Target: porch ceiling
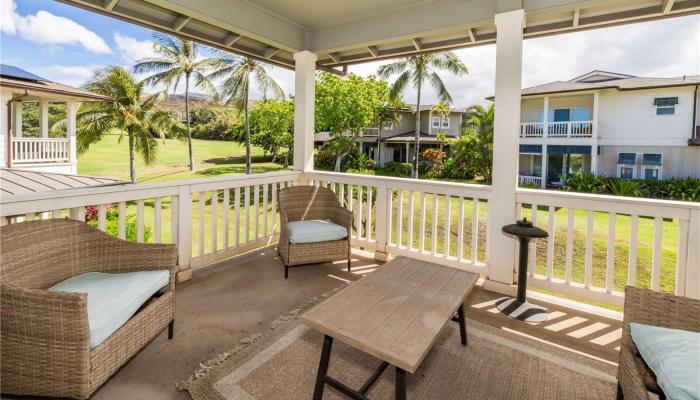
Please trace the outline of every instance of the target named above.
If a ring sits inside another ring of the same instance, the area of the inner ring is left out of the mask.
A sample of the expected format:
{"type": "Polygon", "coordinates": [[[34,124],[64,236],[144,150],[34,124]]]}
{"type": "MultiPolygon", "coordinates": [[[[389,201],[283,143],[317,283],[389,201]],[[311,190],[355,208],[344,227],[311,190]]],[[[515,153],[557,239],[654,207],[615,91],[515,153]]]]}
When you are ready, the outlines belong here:
{"type": "Polygon", "coordinates": [[[495,42],[494,14],[522,8],[526,11],[525,38],[564,32],[700,12],[700,0],[391,0],[298,0],[293,2],[269,0],[58,0],[147,26],[154,29],[187,37],[223,49],[252,56],[280,66],[293,67],[293,52],[308,50],[318,54],[320,66],[332,67],[435,50],[467,47],[495,42]]]}

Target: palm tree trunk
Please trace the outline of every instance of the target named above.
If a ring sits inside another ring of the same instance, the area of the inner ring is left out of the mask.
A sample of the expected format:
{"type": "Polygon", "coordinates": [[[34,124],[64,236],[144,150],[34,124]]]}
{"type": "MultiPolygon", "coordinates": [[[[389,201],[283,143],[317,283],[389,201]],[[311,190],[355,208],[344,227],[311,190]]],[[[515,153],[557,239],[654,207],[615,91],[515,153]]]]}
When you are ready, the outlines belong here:
{"type": "Polygon", "coordinates": [[[193,158],[193,154],[191,133],[191,129],[189,109],[189,83],[190,75],[186,73],[185,90],[185,106],[187,129],[188,150],[189,160],[189,170],[193,172],[195,169],[195,164],[193,158]]]}
{"type": "MultiPolygon", "coordinates": [[[[418,169],[418,160],[420,148],[420,107],[422,79],[419,79],[417,85],[417,94],[416,117],[415,135],[414,146],[413,171],[413,178],[419,178],[418,169]]],[[[432,123],[429,120],[428,123],[432,123]]]]}
{"type": "Polygon", "coordinates": [[[249,124],[248,101],[248,85],[246,84],[244,99],[244,107],[245,129],[245,135],[246,157],[246,174],[252,174],[251,161],[251,149],[250,128],[249,124]]]}
{"type": "Polygon", "coordinates": [[[134,142],[134,138],[133,134],[129,132],[128,135],[129,154],[130,172],[130,176],[132,183],[136,183],[135,157],[134,142]]]}

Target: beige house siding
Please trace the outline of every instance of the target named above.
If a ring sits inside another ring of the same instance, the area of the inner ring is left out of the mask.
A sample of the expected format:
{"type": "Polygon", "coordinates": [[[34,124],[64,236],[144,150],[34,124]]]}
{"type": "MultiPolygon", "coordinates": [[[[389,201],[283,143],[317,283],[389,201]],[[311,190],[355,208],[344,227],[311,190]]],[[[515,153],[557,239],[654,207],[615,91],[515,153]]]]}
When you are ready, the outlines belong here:
{"type": "MultiPolygon", "coordinates": [[[[634,152],[638,154],[645,153],[659,153],[663,154],[663,177],[684,177],[688,176],[700,178],[700,147],[694,146],[600,146],[600,153],[598,157],[598,173],[610,176],[617,176],[617,163],[618,153],[623,152],[634,152]]],[[[641,169],[639,155],[636,167],[636,176],[641,178],[641,169]]]]}

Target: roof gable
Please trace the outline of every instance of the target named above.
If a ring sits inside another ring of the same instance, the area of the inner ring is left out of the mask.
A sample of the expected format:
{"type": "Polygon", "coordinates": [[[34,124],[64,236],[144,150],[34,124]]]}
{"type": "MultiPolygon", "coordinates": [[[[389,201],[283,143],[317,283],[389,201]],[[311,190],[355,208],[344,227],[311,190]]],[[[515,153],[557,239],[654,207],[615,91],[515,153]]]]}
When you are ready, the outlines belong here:
{"type": "Polygon", "coordinates": [[[590,72],[572,79],[568,81],[571,82],[594,83],[605,82],[613,80],[632,78],[636,76],[624,74],[604,71],[599,70],[595,70],[590,72]]]}

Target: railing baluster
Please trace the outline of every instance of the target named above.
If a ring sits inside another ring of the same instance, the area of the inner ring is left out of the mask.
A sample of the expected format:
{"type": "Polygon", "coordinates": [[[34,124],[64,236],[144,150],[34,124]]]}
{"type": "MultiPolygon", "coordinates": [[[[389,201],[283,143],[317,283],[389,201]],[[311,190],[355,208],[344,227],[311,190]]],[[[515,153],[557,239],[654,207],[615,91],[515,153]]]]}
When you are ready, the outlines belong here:
{"type": "Polygon", "coordinates": [[[246,186],[244,196],[244,230],[245,228],[244,235],[245,243],[248,243],[250,240],[250,186],[246,186]]]}
{"type": "Polygon", "coordinates": [[[104,232],[106,231],[106,205],[104,204],[99,204],[98,207],[98,229],[104,232]]]}
{"type": "Polygon", "coordinates": [[[566,247],[565,270],[565,280],[566,284],[570,284],[572,281],[573,257],[574,233],[574,225],[575,209],[571,208],[567,208],[567,238],[566,247]]]}
{"type": "MultiPolygon", "coordinates": [[[[393,195],[394,191],[387,188],[387,218],[387,244],[392,244],[392,239],[393,217],[393,195]]],[[[376,218],[382,218],[379,214],[376,218]]]]}
{"type": "Polygon", "coordinates": [[[615,264],[615,245],[616,223],[616,214],[611,212],[608,215],[608,239],[607,243],[606,266],[606,290],[608,293],[612,293],[614,286],[615,264]]]}
{"type": "Polygon", "coordinates": [[[33,221],[35,218],[35,213],[26,213],[25,216],[25,221],[33,221]]]}
{"type": "Polygon", "coordinates": [[[137,243],[144,243],[144,233],[145,229],[144,224],[145,224],[144,217],[144,200],[140,198],[137,202],[137,243]]]}
{"type": "Polygon", "coordinates": [[[628,285],[632,286],[636,286],[637,264],[637,256],[638,234],[638,215],[630,215],[630,239],[629,250],[628,273],[628,285]]]}
{"type": "Polygon", "coordinates": [[[358,239],[362,238],[362,224],[363,202],[363,197],[362,199],[363,188],[361,185],[357,185],[357,212],[356,216],[357,236],[358,239]]]}
{"type": "Polygon", "coordinates": [[[76,209],[76,219],[82,222],[85,222],[85,207],[81,206],[76,209]]]}
{"type": "Polygon", "coordinates": [[[217,252],[218,248],[217,228],[218,212],[218,190],[210,191],[211,195],[210,212],[210,242],[211,252],[213,253],[217,252]]]}
{"type": "Polygon", "coordinates": [[[478,255],[477,251],[478,247],[478,241],[479,219],[479,211],[480,203],[478,198],[472,198],[472,224],[471,247],[471,254],[470,256],[472,264],[476,264],[478,260],[478,255]]]}
{"type": "Polygon", "coordinates": [[[421,206],[420,210],[419,231],[419,252],[423,252],[425,249],[425,228],[426,206],[426,193],[422,191],[421,196],[421,206]]]}
{"type": "Polygon", "coordinates": [[[554,255],[555,229],[555,222],[556,210],[554,206],[549,206],[548,212],[549,222],[548,232],[549,236],[547,239],[547,260],[546,279],[551,280],[553,276],[554,255]]]}
{"type": "MultiPolygon", "coordinates": [[[[354,213],[353,202],[353,186],[352,184],[348,184],[347,201],[347,206],[350,211],[354,213]]],[[[354,223],[355,233],[356,236],[360,235],[359,234],[359,228],[356,223],[354,223]]],[[[358,216],[354,215],[356,221],[357,217],[358,216]]],[[[351,232],[352,233],[352,229],[351,232]]],[[[352,234],[351,235],[352,238],[352,234]]]]}
{"type": "Polygon", "coordinates": [[[338,198],[341,206],[345,206],[344,201],[345,203],[345,186],[343,183],[339,183],[339,193],[338,198]]]}
{"type": "Polygon", "coordinates": [[[658,291],[660,287],[661,265],[663,230],[663,219],[660,217],[655,217],[654,222],[653,247],[652,256],[651,285],[652,290],[658,291]]]}
{"type": "Polygon", "coordinates": [[[444,232],[444,244],[443,248],[444,256],[447,259],[450,255],[451,227],[451,196],[446,194],[445,199],[445,214],[444,219],[445,217],[444,232]]]}
{"type": "Polygon", "coordinates": [[[227,188],[223,190],[223,224],[222,228],[223,238],[223,248],[224,250],[229,248],[229,224],[230,202],[230,190],[231,189],[227,188]]]}
{"type": "Polygon", "coordinates": [[[205,192],[199,192],[198,200],[199,212],[198,232],[199,252],[200,257],[204,255],[205,249],[205,203],[206,201],[205,196],[205,192]]]}
{"type": "Polygon", "coordinates": [[[254,216],[255,214],[254,223],[254,230],[253,239],[256,240],[259,238],[259,226],[260,206],[259,202],[260,192],[260,185],[255,184],[254,189],[254,216]]]}
{"type": "Polygon", "coordinates": [[[59,209],[52,211],[52,218],[55,219],[61,218],[61,210],[59,209]]]}
{"type": "Polygon", "coordinates": [[[464,238],[464,197],[459,197],[458,221],[458,225],[457,248],[457,258],[460,262],[463,260],[464,238]]]}
{"type": "Polygon", "coordinates": [[[123,240],[127,239],[126,238],[126,202],[122,201],[118,203],[118,237],[123,240]]]}
{"type": "MultiPolygon", "coordinates": [[[[178,231],[179,197],[175,195],[172,195],[171,198],[171,243],[176,244],[178,243],[178,231]]],[[[191,203],[189,206],[191,207],[191,203]]]]}
{"type": "Polygon", "coordinates": [[[372,236],[372,204],[373,186],[366,186],[366,199],[367,197],[366,206],[366,226],[365,230],[366,234],[366,240],[370,240],[372,236]]]}
{"type": "MultiPolygon", "coordinates": [[[[403,221],[403,190],[399,188],[398,192],[397,207],[397,233],[396,238],[397,236],[396,245],[401,248],[402,239],[403,221]]],[[[409,235],[407,242],[410,243],[411,239],[409,235]]],[[[412,211],[409,206],[409,213],[412,211]]]]}
{"type": "MultiPolygon", "coordinates": [[[[271,234],[274,235],[277,229],[277,223],[278,219],[277,214],[277,183],[272,183],[271,191],[272,191],[271,197],[272,201],[271,207],[272,217],[272,221],[271,234]]],[[[342,195],[341,198],[342,200],[342,195]]]]}
{"type": "Polygon", "coordinates": [[[436,255],[437,251],[437,243],[438,235],[437,231],[438,209],[438,194],[433,192],[432,197],[432,214],[431,237],[431,251],[432,255],[436,255]]]}
{"type": "Polygon", "coordinates": [[[263,211],[263,236],[266,237],[268,236],[268,185],[267,183],[263,185],[263,207],[262,205],[263,211]]]}
{"type": "Polygon", "coordinates": [[[154,201],[154,243],[161,243],[162,241],[162,200],[160,197],[156,197],[154,201]]]}
{"type": "MultiPolygon", "coordinates": [[[[408,195],[409,195],[408,202],[407,237],[407,242],[406,246],[410,251],[413,247],[413,236],[414,214],[414,192],[409,190],[408,195]]],[[[401,201],[400,208],[403,208],[403,205],[401,201]]]]}
{"type": "Polygon", "coordinates": [[[240,191],[240,187],[235,187],[234,194],[234,246],[238,246],[240,243],[240,198],[241,200],[240,191]]]}
{"type": "MultiPolygon", "coordinates": [[[[529,252],[529,259],[528,272],[529,276],[534,276],[536,272],[537,266],[537,249],[536,242],[530,245],[529,252]]],[[[531,221],[533,225],[537,226],[538,209],[538,204],[531,204],[531,221]]]]}
{"type": "Polygon", "coordinates": [[[593,236],[594,214],[593,210],[587,210],[587,231],[585,253],[584,278],[584,284],[585,288],[590,289],[592,284],[592,269],[593,247],[593,236]]]}
{"type": "Polygon", "coordinates": [[[675,294],[678,296],[686,296],[687,270],[687,254],[688,250],[687,245],[687,241],[689,230],[689,221],[681,219],[679,223],[678,246],[676,264],[675,294]]]}

